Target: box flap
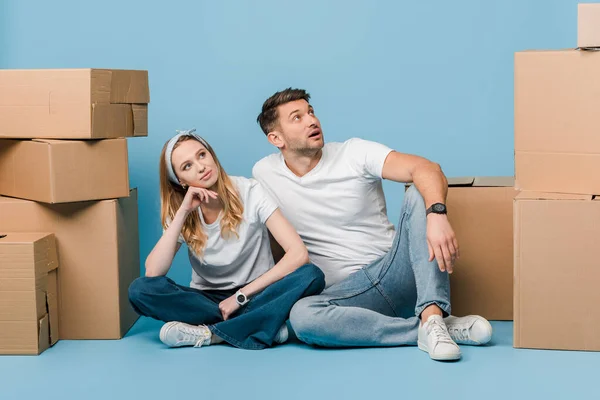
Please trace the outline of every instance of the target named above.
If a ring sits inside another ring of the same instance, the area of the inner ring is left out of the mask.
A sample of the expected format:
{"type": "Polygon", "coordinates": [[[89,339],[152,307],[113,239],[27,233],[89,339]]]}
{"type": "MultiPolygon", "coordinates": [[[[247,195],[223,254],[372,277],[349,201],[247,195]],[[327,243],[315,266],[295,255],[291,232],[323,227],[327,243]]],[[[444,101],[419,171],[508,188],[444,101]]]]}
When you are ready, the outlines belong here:
{"type": "Polygon", "coordinates": [[[488,176],[486,177],[476,177],[473,186],[484,187],[514,187],[514,177],[504,176],[488,176]]]}
{"type": "Polygon", "coordinates": [[[92,104],[92,138],[118,138],[134,136],[134,118],[131,104],[92,104]]]}
{"type": "Polygon", "coordinates": [[[133,120],[134,128],[133,126],[134,131],[133,132],[134,136],[148,136],[148,104],[132,104],[133,120]]]}
{"type": "Polygon", "coordinates": [[[595,197],[592,195],[579,195],[575,194],[553,193],[540,192],[528,191],[521,191],[515,198],[515,200],[591,200],[595,197]]]}
{"type": "Polygon", "coordinates": [[[41,143],[54,145],[61,144],[77,142],[81,142],[77,140],[61,139],[52,139],[34,138],[36,139],[31,139],[32,142],[36,142],[41,143]]]}
{"type": "Polygon", "coordinates": [[[39,320],[38,333],[38,354],[46,350],[50,347],[50,339],[49,318],[47,314],[39,320]]]}
{"type": "Polygon", "coordinates": [[[451,178],[447,178],[448,184],[449,187],[470,186],[472,186],[476,178],[472,177],[449,177],[451,178]]]}
{"type": "Polygon", "coordinates": [[[48,278],[46,304],[49,317],[50,345],[54,345],[59,339],[59,332],[58,299],[58,289],[57,270],[53,270],[48,274],[48,278]]]}
{"type": "Polygon", "coordinates": [[[52,233],[36,232],[10,232],[0,231],[0,245],[7,244],[14,244],[33,243],[48,236],[53,234],[52,233]]]}
{"type": "Polygon", "coordinates": [[[465,187],[469,186],[478,187],[514,187],[514,177],[506,176],[475,176],[473,177],[455,177],[447,178],[449,187],[465,187]]]}
{"type": "Polygon", "coordinates": [[[115,104],[131,104],[135,103],[142,104],[146,104],[150,102],[149,86],[148,79],[148,71],[144,70],[122,70],[112,69],[110,70],[94,70],[99,73],[109,71],[110,73],[110,103],[115,104]]]}

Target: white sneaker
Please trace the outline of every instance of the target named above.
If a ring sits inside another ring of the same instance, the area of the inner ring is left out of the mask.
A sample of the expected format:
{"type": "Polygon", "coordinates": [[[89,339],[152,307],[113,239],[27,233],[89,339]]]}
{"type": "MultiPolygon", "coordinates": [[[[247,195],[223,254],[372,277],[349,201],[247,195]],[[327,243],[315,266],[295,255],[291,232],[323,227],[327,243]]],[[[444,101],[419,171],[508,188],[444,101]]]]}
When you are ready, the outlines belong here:
{"type": "Polygon", "coordinates": [[[485,318],[475,315],[469,315],[471,316],[460,317],[450,316],[444,319],[450,335],[455,342],[459,344],[470,345],[483,345],[489,342],[492,337],[492,326],[485,318]]]}
{"type": "Polygon", "coordinates": [[[174,321],[164,324],[160,331],[160,340],[166,345],[170,347],[174,347],[191,346],[198,347],[210,345],[212,334],[210,330],[204,325],[196,326],[174,321]]]}
{"type": "Polygon", "coordinates": [[[284,323],[280,329],[279,330],[275,338],[274,337],[274,342],[280,344],[284,343],[288,340],[289,334],[288,329],[286,324],[284,323]]]}
{"type": "Polygon", "coordinates": [[[428,352],[432,360],[444,361],[457,360],[461,358],[461,354],[460,349],[450,336],[447,328],[442,317],[438,315],[431,315],[425,323],[420,325],[418,331],[418,345],[419,349],[428,352]]]}

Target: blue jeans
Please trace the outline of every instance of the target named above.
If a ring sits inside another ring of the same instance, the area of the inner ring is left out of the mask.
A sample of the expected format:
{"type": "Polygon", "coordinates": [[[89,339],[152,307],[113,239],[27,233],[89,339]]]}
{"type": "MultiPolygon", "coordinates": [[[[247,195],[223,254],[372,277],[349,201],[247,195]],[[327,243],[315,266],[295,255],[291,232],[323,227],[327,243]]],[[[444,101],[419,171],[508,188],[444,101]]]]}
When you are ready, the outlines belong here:
{"type": "Polygon", "coordinates": [[[330,347],[415,345],[417,341],[420,314],[428,305],[437,304],[446,316],[450,314],[450,290],[448,273],[439,271],[437,261],[428,262],[429,255],[426,237],[426,217],[424,200],[413,184],[406,193],[399,224],[392,247],[386,255],[326,289],[319,295],[302,299],[291,309],[290,322],[297,337],[308,344],[330,347]]]}
{"type": "Polygon", "coordinates": [[[166,276],[154,277],[142,277],[135,280],[129,287],[129,299],[134,309],[138,314],[166,322],[177,321],[195,325],[207,325],[212,332],[233,346],[245,349],[259,350],[271,346],[278,331],[288,318],[292,306],[303,297],[319,294],[325,286],[324,276],[321,270],[312,264],[306,264],[282,279],[272,284],[256,295],[243,307],[228,320],[224,322],[218,306],[220,302],[234,294],[238,289],[225,290],[203,291],[177,284],[166,276]]]}

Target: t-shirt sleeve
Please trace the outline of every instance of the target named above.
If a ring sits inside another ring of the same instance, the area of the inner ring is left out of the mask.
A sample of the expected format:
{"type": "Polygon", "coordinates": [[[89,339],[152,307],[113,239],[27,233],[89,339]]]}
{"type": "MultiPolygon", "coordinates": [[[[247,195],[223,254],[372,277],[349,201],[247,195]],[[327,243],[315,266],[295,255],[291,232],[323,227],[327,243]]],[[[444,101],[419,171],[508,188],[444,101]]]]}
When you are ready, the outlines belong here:
{"type": "Polygon", "coordinates": [[[278,207],[277,205],[259,182],[254,179],[250,179],[251,183],[248,198],[248,207],[250,207],[249,211],[253,212],[259,221],[264,224],[278,207]]]}
{"type": "Polygon", "coordinates": [[[377,142],[365,140],[358,138],[354,138],[347,141],[347,155],[352,166],[360,175],[373,179],[378,179],[382,178],[383,167],[388,154],[394,150],[377,142]]]}

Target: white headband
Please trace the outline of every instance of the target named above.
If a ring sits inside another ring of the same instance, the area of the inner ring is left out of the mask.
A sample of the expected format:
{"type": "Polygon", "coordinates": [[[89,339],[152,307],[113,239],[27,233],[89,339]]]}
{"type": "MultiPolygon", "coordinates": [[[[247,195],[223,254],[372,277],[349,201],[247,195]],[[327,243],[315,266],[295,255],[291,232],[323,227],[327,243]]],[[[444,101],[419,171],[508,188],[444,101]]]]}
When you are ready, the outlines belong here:
{"type": "Polygon", "coordinates": [[[172,164],[172,155],[173,149],[180,137],[184,136],[188,136],[192,137],[202,143],[207,150],[209,149],[208,143],[200,136],[195,133],[196,129],[189,130],[185,130],[181,131],[177,130],[177,134],[169,140],[165,153],[165,160],[168,173],[170,181],[174,183],[179,185],[180,183],[174,171],[172,164]]]}

